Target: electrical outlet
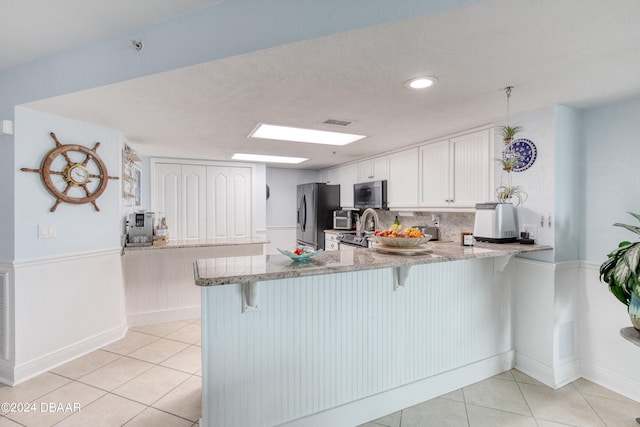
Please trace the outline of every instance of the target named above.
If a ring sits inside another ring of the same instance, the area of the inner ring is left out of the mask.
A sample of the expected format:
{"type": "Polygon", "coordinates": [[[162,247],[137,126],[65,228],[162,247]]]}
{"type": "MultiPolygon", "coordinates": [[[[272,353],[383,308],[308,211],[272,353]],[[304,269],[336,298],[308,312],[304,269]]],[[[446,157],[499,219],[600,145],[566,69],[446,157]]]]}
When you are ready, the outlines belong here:
{"type": "Polygon", "coordinates": [[[526,224],[524,225],[523,226],[523,231],[529,233],[529,238],[534,240],[537,239],[538,226],[530,224],[526,224]]]}
{"type": "Polygon", "coordinates": [[[56,236],[56,228],[55,224],[39,224],[38,227],[38,238],[40,239],[51,238],[55,238],[56,236]]]}

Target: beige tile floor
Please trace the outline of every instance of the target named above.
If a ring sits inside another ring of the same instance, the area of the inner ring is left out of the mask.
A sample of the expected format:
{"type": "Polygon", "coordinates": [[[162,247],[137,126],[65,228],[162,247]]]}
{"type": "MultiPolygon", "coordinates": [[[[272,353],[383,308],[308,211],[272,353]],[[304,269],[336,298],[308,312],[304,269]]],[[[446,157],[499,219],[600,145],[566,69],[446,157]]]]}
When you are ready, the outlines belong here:
{"type": "MultiPolygon", "coordinates": [[[[201,377],[200,320],[190,320],[131,328],[124,339],[75,360],[12,388],[0,385],[0,402],[28,403],[36,411],[0,412],[0,426],[60,426],[195,427],[201,415],[201,377]],[[80,411],[75,410],[74,405],[80,406],[80,411]]],[[[576,426],[638,427],[634,420],[640,413],[640,404],[586,380],[580,379],[555,391],[516,370],[512,370],[365,424],[360,427],[551,427],[576,426]]]]}
{"type": "Polygon", "coordinates": [[[119,426],[136,427],[148,426],[159,427],[196,427],[201,414],[201,376],[200,319],[181,321],[130,328],[125,338],[14,387],[0,385],[0,402],[26,403],[30,411],[0,412],[0,427],[11,426],[39,427],[44,426],[94,426],[115,427],[119,426]]]}
{"type": "Polygon", "coordinates": [[[640,415],[640,403],[629,399],[584,379],[579,379],[557,390],[552,389],[514,369],[493,377],[362,425],[360,427],[555,427],[573,426],[578,427],[640,427],[634,420],[640,415]]]}

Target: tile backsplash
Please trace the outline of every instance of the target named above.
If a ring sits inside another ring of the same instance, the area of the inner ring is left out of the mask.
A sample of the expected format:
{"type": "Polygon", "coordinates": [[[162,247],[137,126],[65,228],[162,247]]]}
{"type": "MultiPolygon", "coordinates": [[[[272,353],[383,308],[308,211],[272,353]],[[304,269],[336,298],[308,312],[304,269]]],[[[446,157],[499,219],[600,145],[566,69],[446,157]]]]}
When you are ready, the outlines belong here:
{"type": "Polygon", "coordinates": [[[380,222],[379,229],[386,229],[392,224],[397,216],[404,227],[427,225],[425,226],[434,226],[433,216],[439,218],[440,236],[440,240],[448,240],[459,241],[461,232],[473,232],[475,216],[475,212],[410,212],[410,217],[407,211],[389,211],[377,210],[378,217],[380,222]]]}

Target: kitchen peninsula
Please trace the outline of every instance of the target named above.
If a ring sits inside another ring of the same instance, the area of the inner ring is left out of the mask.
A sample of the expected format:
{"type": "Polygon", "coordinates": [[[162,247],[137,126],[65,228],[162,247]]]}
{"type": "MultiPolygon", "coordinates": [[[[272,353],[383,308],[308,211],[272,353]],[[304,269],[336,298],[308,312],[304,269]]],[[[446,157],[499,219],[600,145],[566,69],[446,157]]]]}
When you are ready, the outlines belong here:
{"type": "Polygon", "coordinates": [[[196,260],[195,282],[202,289],[203,407],[202,426],[354,426],[382,416],[502,372],[512,367],[514,354],[511,322],[513,274],[507,266],[510,257],[527,252],[549,250],[549,246],[511,244],[478,244],[472,248],[453,243],[429,243],[432,252],[416,256],[387,255],[368,249],[322,253],[303,263],[297,263],[280,254],[196,260]]]}

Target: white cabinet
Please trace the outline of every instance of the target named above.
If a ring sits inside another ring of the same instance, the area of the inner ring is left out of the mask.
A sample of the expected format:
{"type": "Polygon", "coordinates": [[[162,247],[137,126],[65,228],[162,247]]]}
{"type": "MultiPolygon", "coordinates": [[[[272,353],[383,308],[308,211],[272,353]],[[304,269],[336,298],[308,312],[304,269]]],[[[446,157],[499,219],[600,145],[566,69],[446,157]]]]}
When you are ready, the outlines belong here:
{"type": "Polygon", "coordinates": [[[421,170],[420,193],[420,206],[437,207],[448,207],[451,196],[450,184],[452,179],[450,163],[450,145],[448,140],[444,140],[419,147],[420,166],[421,170]]]}
{"type": "Polygon", "coordinates": [[[419,161],[419,152],[418,147],[394,153],[388,156],[388,182],[387,186],[388,204],[390,209],[397,208],[409,208],[418,206],[419,161]]]}
{"type": "Polygon", "coordinates": [[[252,179],[252,167],[199,164],[184,164],[169,162],[155,162],[154,168],[152,210],[165,215],[171,239],[184,240],[195,240],[208,238],[249,236],[253,234],[252,179]]]}
{"type": "Polygon", "coordinates": [[[420,167],[421,171],[420,192],[420,206],[440,208],[444,207],[463,208],[473,208],[477,202],[491,201],[492,186],[491,139],[491,130],[483,130],[428,144],[420,147],[420,167]]]}
{"type": "Polygon", "coordinates": [[[491,172],[493,168],[492,157],[492,133],[489,129],[453,138],[450,140],[453,162],[453,178],[452,207],[475,207],[475,203],[493,200],[493,177],[491,172]]]}
{"type": "Polygon", "coordinates": [[[388,179],[388,156],[369,159],[358,163],[358,182],[365,182],[377,180],[384,180],[388,179]]]}
{"type": "Polygon", "coordinates": [[[354,185],[358,180],[358,169],[356,164],[352,164],[344,166],[338,168],[340,189],[340,203],[342,208],[350,208],[354,206],[354,185]]]}
{"type": "Polygon", "coordinates": [[[339,235],[335,233],[329,232],[325,232],[325,251],[335,251],[339,250],[339,235]]]}

